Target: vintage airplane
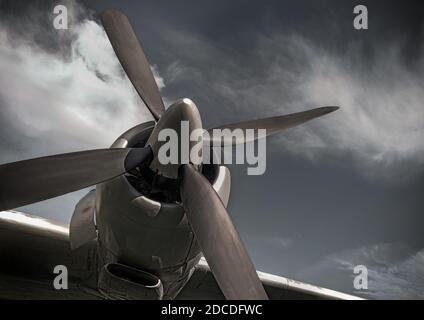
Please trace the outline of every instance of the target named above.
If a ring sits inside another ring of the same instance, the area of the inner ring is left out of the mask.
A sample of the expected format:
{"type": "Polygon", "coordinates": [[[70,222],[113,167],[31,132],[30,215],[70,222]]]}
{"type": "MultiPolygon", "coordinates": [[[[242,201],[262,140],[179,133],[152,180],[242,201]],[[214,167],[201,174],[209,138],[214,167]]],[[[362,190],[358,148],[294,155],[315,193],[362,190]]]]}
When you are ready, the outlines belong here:
{"type": "MultiPolygon", "coordinates": [[[[178,100],[166,110],[148,62],[126,16],[116,10],[109,10],[100,15],[103,25],[122,66],[143,101],[151,112],[155,120],[135,126],[120,136],[109,149],[95,150],[57,155],[0,165],[0,298],[103,299],[280,299],[311,298],[356,299],[356,297],[256,271],[226,210],[230,192],[230,174],[227,167],[215,163],[198,165],[180,163],[164,165],[158,160],[158,151],[163,142],[157,137],[161,129],[168,128],[179,130],[181,121],[188,121],[191,130],[202,128],[200,116],[195,104],[189,99],[178,100]],[[17,212],[12,209],[95,185],[97,186],[80,200],[76,207],[69,227],[55,222],[17,212]],[[67,290],[56,290],[53,285],[54,269],[58,265],[67,266],[69,283],[67,290]]],[[[294,114],[228,125],[221,128],[261,128],[267,130],[267,135],[274,134],[336,110],[338,107],[324,107],[294,114]]]]}

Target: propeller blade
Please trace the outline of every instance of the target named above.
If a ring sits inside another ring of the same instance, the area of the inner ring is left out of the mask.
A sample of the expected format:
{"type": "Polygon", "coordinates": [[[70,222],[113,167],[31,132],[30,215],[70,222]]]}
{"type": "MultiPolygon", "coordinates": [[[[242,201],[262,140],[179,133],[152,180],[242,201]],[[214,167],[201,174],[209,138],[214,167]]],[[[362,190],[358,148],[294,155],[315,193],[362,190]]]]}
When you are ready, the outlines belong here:
{"type": "Polygon", "coordinates": [[[205,257],[218,284],[226,298],[230,300],[252,299],[264,300],[268,299],[264,289],[251,260],[223,204],[213,188],[204,176],[199,173],[192,165],[185,165],[180,168],[181,184],[181,196],[188,220],[205,257]]]}
{"type": "Polygon", "coordinates": [[[155,80],[146,57],[142,49],[130,23],[127,17],[121,12],[114,10],[107,10],[101,14],[101,19],[102,23],[114,50],[125,72],[140,96],[156,120],[158,120],[165,111],[164,105],[155,80]]]}
{"type": "Polygon", "coordinates": [[[236,129],[241,129],[244,131],[248,129],[255,129],[255,134],[248,138],[244,133],[244,139],[236,141],[231,134],[226,135],[223,131],[223,146],[240,143],[245,143],[253,141],[259,138],[258,135],[257,129],[266,129],[266,136],[275,135],[273,134],[279,133],[308,121],[322,116],[335,111],[339,109],[339,107],[322,107],[302,112],[279,116],[262,119],[240,122],[241,123],[230,124],[210,129],[208,131],[210,137],[209,142],[211,146],[214,143],[219,143],[221,138],[219,137],[213,137],[213,129],[229,129],[232,131],[236,129]]]}
{"type": "Polygon", "coordinates": [[[151,157],[151,149],[147,147],[134,149],[103,149],[63,154],[27,160],[0,165],[0,211],[12,209],[72,192],[116,177],[134,168],[151,157]]]}

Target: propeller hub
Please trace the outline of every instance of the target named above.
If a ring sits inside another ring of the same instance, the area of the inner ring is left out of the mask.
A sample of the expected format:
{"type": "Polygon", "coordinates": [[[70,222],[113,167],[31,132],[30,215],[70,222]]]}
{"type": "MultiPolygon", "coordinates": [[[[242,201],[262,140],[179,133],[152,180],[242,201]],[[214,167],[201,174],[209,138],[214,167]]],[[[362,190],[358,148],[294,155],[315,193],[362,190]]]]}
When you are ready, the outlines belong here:
{"type": "Polygon", "coordinates": [[[178,179],[178,171],[181,165],[191,163],[195,163],[197,169],[200,162],[196,163],[193,160],[195,154],[198,159],[201,158],[203,137],[202,121],[198,109],[192,100],[186,98],[178,101],[171,105],[160,119],[153,131],[146,144],[151,147],[153,154],[153,159],[149,166],[151,170],[167,178],[178,179]]]}

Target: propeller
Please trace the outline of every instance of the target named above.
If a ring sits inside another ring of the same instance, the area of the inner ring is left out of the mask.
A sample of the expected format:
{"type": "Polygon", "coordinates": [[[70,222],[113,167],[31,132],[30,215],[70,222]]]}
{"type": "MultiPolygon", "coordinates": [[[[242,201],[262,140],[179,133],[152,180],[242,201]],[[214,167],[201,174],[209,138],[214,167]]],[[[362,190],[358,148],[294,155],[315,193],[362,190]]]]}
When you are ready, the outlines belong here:
{"type": "Polygon", "coordinates": [[[123,174],[149,159],[151,155],[151,149],[147,147],[134,149],[102,149],[63,154],[27,160],[0,165],[0,211],[7,210],[55,197],[94,185],[123,174]]]}
{"type": "MultiPolygon", "coordinates": [[[[176,129],[183,120],[189,122],[191,130],[202,128],[201,120],[196,106],[188,99],[183,99],[165,112],[163,102],[148,62],[127,17],[118,11],[108,10],[101,15],[102,22],[115,52],[130,80],[154,117],[158,121],[145,148],[104,149],[62,154],[0,165],[0,210],[7,210],[55,197],[112,179],[123,174],[148,161],[152,171],[175,181],[180,180],[180,195],[188,220],[205,257],[222,291],[227,299],[268,299],[260,281],[253,264],[221,200],[207,179],[191,164],[171,166],[157,163],[158,149],[164,142],[159,139],[159,131],[169,128],[176,129]]],[[[338,107],[324,107],[293,114],[226,125],[214,129],[267,129],[266,135],[272,135],[331,112],[336,111],[338,107]]],[[[81,230],[92,217],[78,216],[72,222],[75,238],[70,240],[74,248],[93,237],[93,229],[81,230]]],[[[90,208],[94,200],[92,195],[81,202],[76,211],[83,212],[86,207],[90,208]]],[[[224,143],[233,144],[231,137],[224,136],[224,143]]],[[[258,139],[254,135],[251,140],[258,139]]],[[[182,128],[178,133],[182,135],[182,128]]],[[[207,132],[212,133],[213,128],[207,132]]]]}
{"type": "Polygon", "coordinates": [[[141,47],[130,23],[127,17],[119,11],[113,10],[107,10],[101,14],[101,20],[113,48],[123,68],[139,95],[157,121],[161,117],[165,110],[161,96],[147,59],[141,47]]]}
{"type": "Polygon", "coordinates": [[[195,169],[192,164],[180,167],[181,185],[180,189],[182,202],[189,222],[204,255],[217,282],[226,298],[232,300],[267,300],[267,296],[253,264],[221,200],[207,179],[195,169]]]}
{"type": "Polygon", "coordinates": [[[313,119],[335,111],[340,107],[330,106],[328,107],[322,107],[296,113],[262,119],[246,121],[217,127],[208,130],[209,135],[209,144],[222,142],[222,146],[240,143],[247,143],[263,137],[258,137],[257,129],[266,129],[266,136],[270,136],[284,131],[313,119]],[[221,142],[221,137],[213,138],[213,130],[217,129],[221,130],[228,129],[231,131],[237,129],[245,130],[250,129],[255,129],[254,135],[250,136],[243,134],[244,140],[234,140],[232,135],[226,134],[224,130],[221,142]]]}

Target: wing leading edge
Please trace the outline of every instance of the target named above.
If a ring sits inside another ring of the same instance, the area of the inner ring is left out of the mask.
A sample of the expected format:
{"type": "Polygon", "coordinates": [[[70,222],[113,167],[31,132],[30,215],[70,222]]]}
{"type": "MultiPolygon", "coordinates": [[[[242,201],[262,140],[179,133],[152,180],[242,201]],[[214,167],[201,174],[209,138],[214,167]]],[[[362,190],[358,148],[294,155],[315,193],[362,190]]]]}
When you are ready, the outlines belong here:
{"type": "MultiPolygon", "coordinates": [[[[268,295],[271,300],[276,300],[317,299],[344,300],[364,300],[355,296],[346,294],[332,290],[308,284],[282,277],[258,271],[259,277],[268,295]]],[[[197,265],[194,270],[192,277],[181,291],[177,298],[182,300],[189,299],[199,300],[214,299],[225,299],[213,276],[205,259],[203,257],[197,265]]]]}

